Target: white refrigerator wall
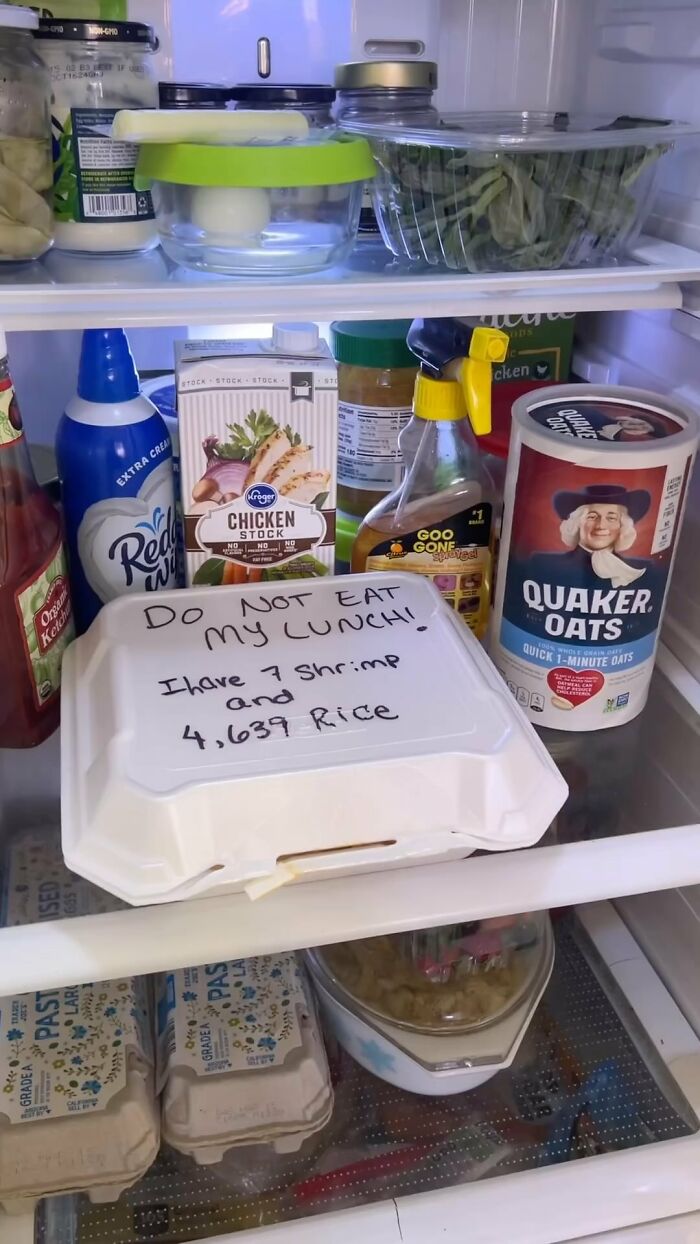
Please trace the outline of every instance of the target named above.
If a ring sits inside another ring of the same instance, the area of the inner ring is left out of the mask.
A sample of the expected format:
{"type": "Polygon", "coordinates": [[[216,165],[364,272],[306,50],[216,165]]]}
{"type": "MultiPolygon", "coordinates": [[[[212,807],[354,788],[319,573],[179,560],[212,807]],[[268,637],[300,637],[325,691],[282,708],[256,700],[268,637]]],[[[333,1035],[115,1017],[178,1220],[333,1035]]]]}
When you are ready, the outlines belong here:
{"type": "MultiPolygon", "coordinates": [[[[632,312],[621,314],[597,313],[581,318],[578,348],[574,356],[574,368],[578,375],[590,382],[631,385],[678,396],[700,411],[700,318],[689,310],[678,311],[632,312]]],[[[700,574],[698,570],[698,549],[700,545],[700,468],[697,464],[690,484],[687,507],[668,599],[664,641],[700,684],[700,574]]]]}

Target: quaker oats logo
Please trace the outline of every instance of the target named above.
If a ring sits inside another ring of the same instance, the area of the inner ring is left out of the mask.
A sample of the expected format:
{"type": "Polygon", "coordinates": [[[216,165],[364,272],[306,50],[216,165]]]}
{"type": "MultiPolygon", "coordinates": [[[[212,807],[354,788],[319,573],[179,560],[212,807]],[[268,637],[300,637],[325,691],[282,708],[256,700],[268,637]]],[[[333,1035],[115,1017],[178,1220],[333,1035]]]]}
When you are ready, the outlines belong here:
{"type": "Polygon", "coordinates": [[[290,379],[290,388],[291,402],[306,401],[313,402],[314,393],[313,386],[313,372],[310,371],[306,372],[292,372],[290,379]]]}
{"type": "Polygon", "coordinates": [[[245,496],[245,500],[254,510],[268,510],[277,502],[278,496],[276,488],[264,483],[253,485],[247,489],[245,496]]]}

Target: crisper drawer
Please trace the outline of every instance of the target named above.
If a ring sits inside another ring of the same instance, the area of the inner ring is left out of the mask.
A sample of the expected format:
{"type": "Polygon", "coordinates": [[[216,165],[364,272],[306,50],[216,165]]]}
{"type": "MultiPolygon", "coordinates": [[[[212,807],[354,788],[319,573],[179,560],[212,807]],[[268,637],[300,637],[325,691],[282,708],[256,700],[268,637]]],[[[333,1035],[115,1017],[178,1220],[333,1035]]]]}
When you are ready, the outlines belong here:
{"type": "MultiPolygon", "coordinates": [[[[370,1244],[463,1244],[467,1222],[469,1244],[554,1244],[603,1232],[617,1232],[632,1225],[700,1211],[700,1122],[700,1042],[612,906],[603,902],[555,917],[557,952],[554,975],[513,1067],[472,1093],[450,1098],[418,1098],[387,1086],[330,1046],[337,1084],[335,1117],[312,1157],[260,1162],[239,1151],[235,1162],[208,1170],[164,1152],[144,1180],[112,1206],[92,1206],[82,1198],[54,1198],[43,1203],[35,1220],[0,1220],[0,1244],[133,1244],[158,1240],[173,1244],[192,1239],[309,1244],[365,1240],[370,1244]]],[[[651,1235],[651,1244],[691,1241],[692,1235],[651,1235]]],[[[629,1233],[619,1244],[644,1244],[644,1234],[629,1233]]]]}

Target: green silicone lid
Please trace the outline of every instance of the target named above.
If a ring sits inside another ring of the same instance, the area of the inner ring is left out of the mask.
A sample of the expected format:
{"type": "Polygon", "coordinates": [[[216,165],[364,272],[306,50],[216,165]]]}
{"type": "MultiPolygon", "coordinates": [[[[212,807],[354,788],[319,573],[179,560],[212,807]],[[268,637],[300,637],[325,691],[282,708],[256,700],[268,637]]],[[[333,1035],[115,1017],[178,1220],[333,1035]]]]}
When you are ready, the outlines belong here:
{"type": "Polygon", "coordinates": [[[411,320],[390,321],[359,321],[335,322],[330,325],[333,354],[337,362],[374,368],[418,368],[418,360],[406,345],[406,337],[411,325],[411,320]]]}
{"type": "Polygon", "coordinates": [[[374,177],[376,169],[367,140],[344,135],[331,139],[273,145],[210,146],[191,144],[141,144],[135,179],[137,189],[147,189],[152,181],[197,186],[279,188],[332,185],[364,181],[374,177]]]}
{"type": "Polygon", "coordinates": [[[337,561],[349,565],[351,561],[353,546],[362,520],[338,511],[336,517],[336,539],[335,548],[337,561]]]}

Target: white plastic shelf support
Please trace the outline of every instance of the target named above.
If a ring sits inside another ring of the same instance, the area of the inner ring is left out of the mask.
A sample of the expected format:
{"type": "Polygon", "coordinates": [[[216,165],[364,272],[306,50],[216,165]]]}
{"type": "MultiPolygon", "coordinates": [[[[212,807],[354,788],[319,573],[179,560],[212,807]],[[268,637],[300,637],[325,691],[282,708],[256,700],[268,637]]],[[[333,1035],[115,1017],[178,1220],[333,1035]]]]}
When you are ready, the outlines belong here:
{"type": "MultiPolygon", "coordinates": [[[[627,764],[632,779],[627,785],[620,820],[609,836],[596,836],[595,814],[600,804],[601,786],[594,790],[592,827],[577,840],[559,841],[556,826],[548,844],[523,850],[472,856],[464,860],[292,885],[255,902],[240,894],[121,910],[111,913],[0,929],[0,996],[140,973],[156,972],[228,958],[254,955],[510,913],[620,897],[700,883],[700,770],[697,764],[700,718],[692,702],[697,686],[676,660],[663,651],[651,699],[640,724],[640,734],[627,764]]],[[[37,824],[57,817],[56,793],[36,791],[36,773],[55,771],[55,754],[47,753],[38,767],[35,753],[0,753],[0,782],[9,803],[3,830],[11,832],[13,824],[37,824]],[[33,785],[31,794],[21,794],[25,780],[33,785]]],[[[620,802],[620,768],[611,763],[611,803],[620,802]]],[[[615,731],[606,731],[603,745],[609,751],[615,747],[615,731]]],[[[577,769],[591,742],[583,734],[577,769]]],[[[580,807],[574,806],[573,826],[580,820],[580,807]]]]}
{"type": "Polygon", "coordinates": [[[627,262],[612,267],[548,272],[465,274],[399,268],[383,247],[357,251],[348,267],[305,277],[251,279],[223,277],[174,268],[158,250],[142,256],[95,258],[49,253],[45,260],[0,275],[0,323],[6,331],[64,329],[108,326],[117,322],[125,328],[304,319],[391,319],[413,314],[444,316],[642,309],[679,309],[683,304],[681,284],[700,282],[700,252],[653,238],[642,238],[627,262]]]}
{"type": "Polygon", "coordinates": [[[0,996],[140,973],[159,972],[196,964],[269,953],[528,910],[549,908],[688,884],[689,863],[693,878],[700,879],[700,824],[608,839],[470,858],[466,860],[291,886],[253,904],[245,895],[232,895],[0,929],[0,996]]]}

